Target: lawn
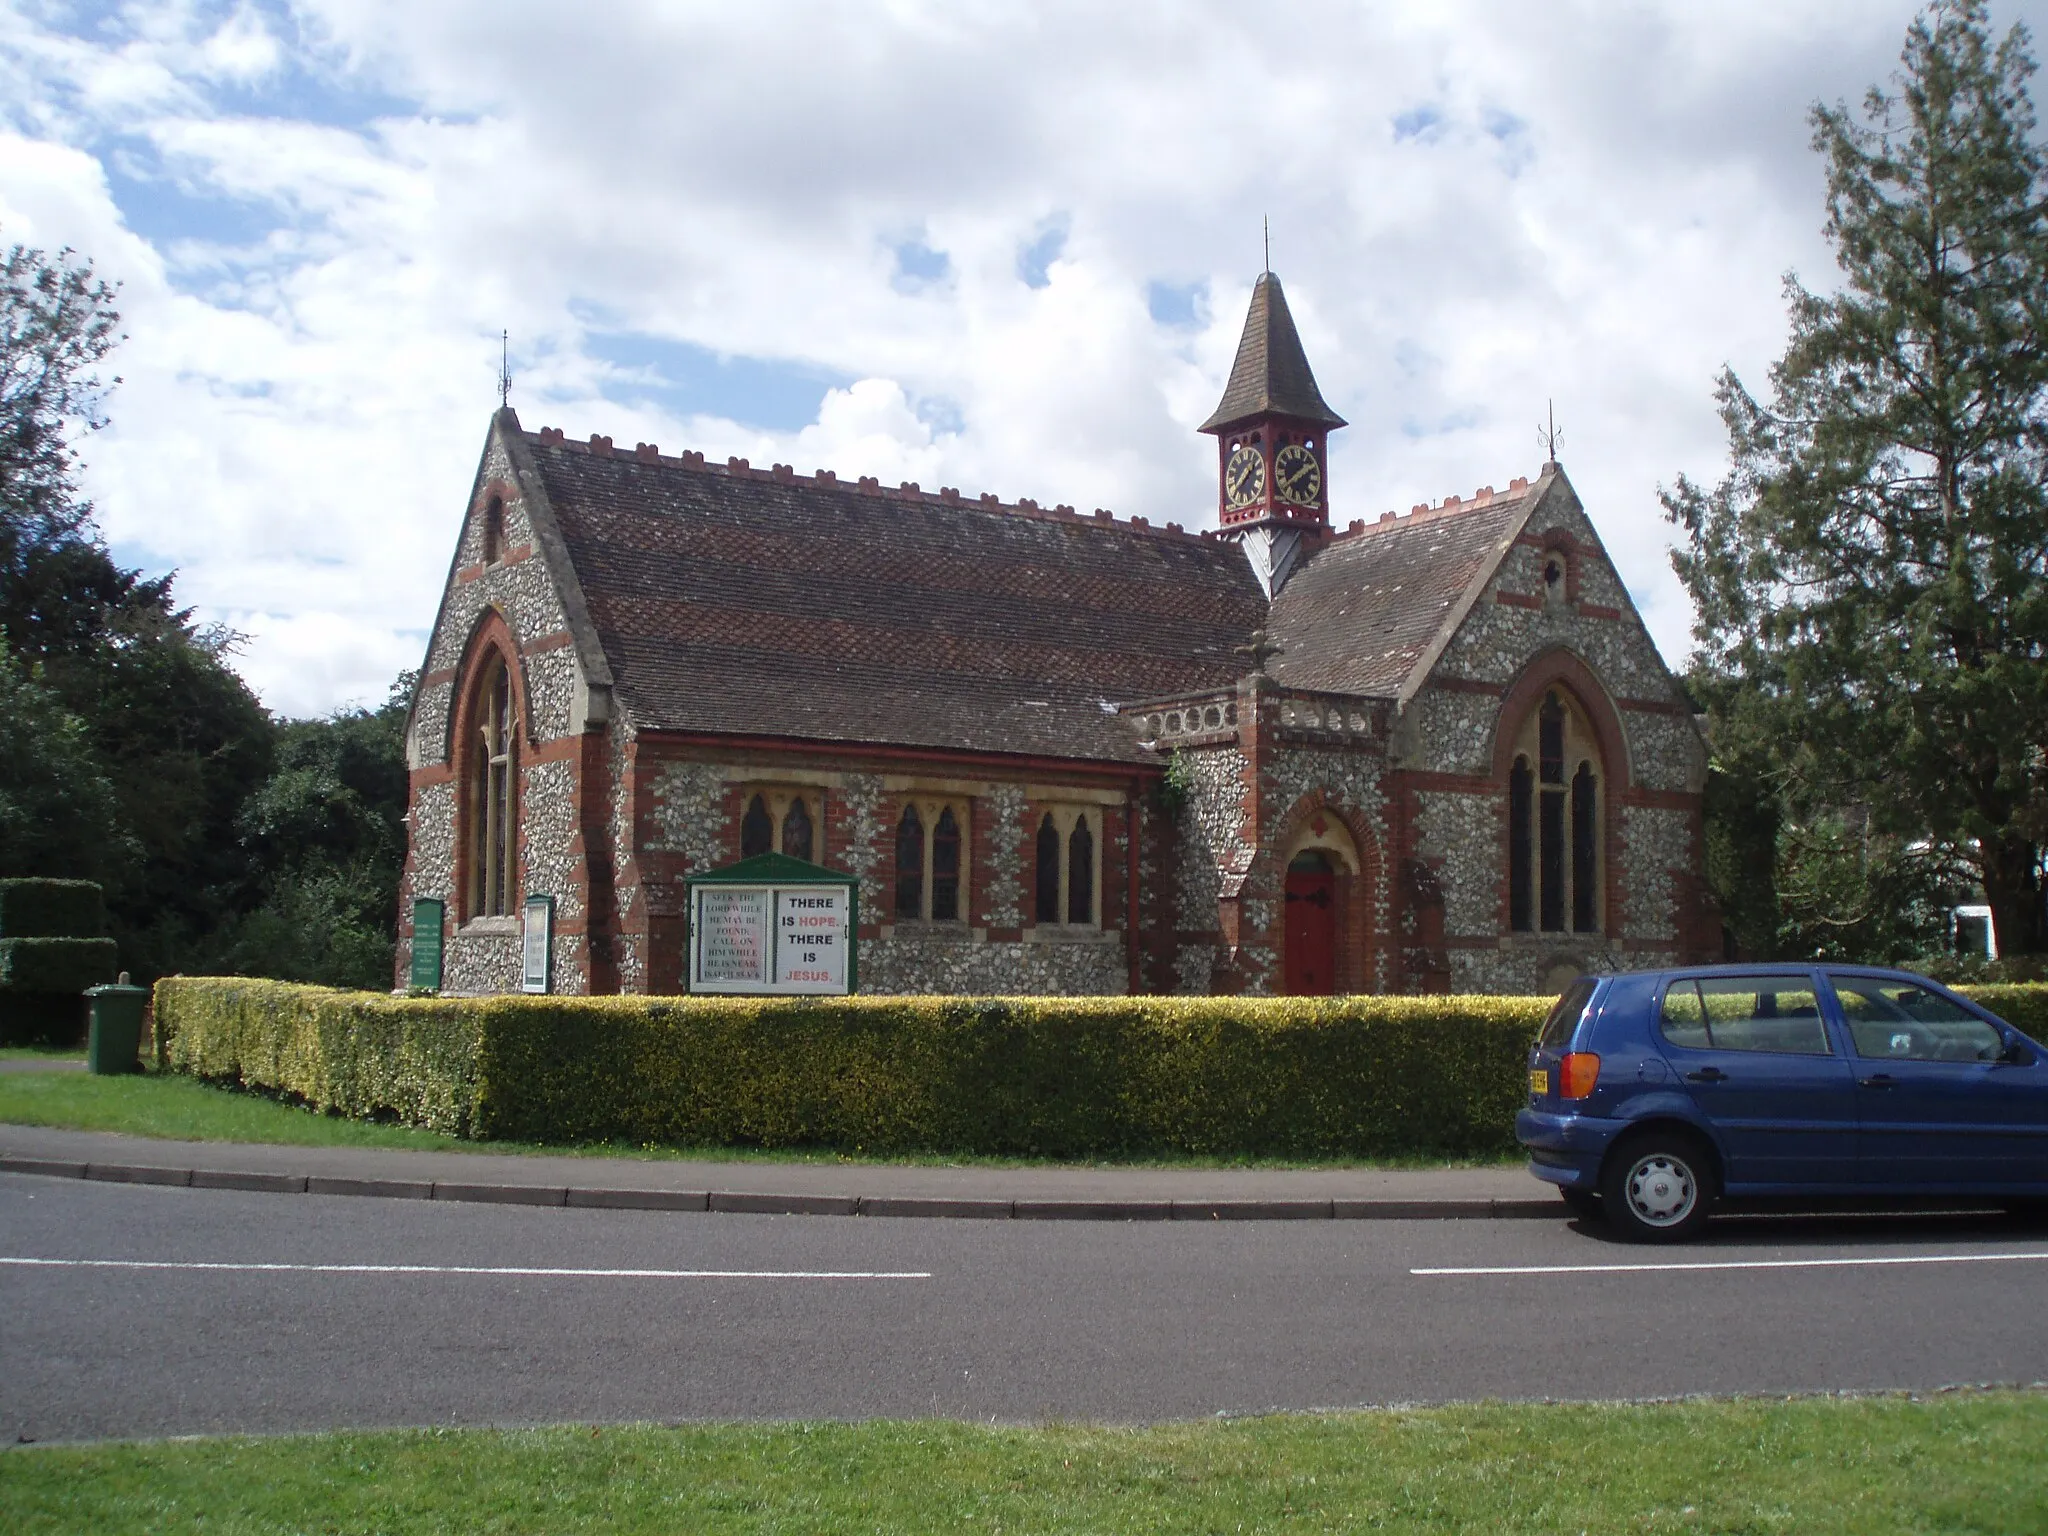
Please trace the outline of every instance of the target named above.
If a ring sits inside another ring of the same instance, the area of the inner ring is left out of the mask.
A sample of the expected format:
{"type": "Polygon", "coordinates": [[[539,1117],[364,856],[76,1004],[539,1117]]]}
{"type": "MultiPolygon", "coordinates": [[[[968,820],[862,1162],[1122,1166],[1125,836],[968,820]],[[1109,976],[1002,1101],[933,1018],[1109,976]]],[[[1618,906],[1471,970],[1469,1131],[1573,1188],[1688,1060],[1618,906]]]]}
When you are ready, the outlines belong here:
{"type": "MultiPolygon", "coordinates": [[[[330,1116],[250,1092],[215,1086],[175,1072],[96,1077],[82,1072],[0,1072],[0,1123],[105,1131],[163,1139],[423,1150],[844,1165],[862,1163],[1006,1167],[1045,1166],[1045,1160],[947,1155],[884,1157],[821,1151],[720,1147],[634,1146],[611,1144],[561,1146],[464,1140],[409,1128],[330,1116]]],[[[1428,1158],[1336,1161],[1308,1164],[1271,1159],[1188,1158],[1130,1160],[1116,1166],[1190,1168],[1374,1167],[1435,1168],[1476,1165],[1428,1158]]],[[[9,1057],[50,1057],[58,1053],[11,1049],[0,1053],[0,1062],[9,1057]]],[[[1498,1166],[1517,1166],[1518,1159],[1502,1159],[1498,1166]]]]}
{"type": "Polygon", "coordinates": [[[15,1536],[52,1532],[386,1532],[390,1533],[1319,1532],[1329,1531],[1697,1533],[2039,1532],[2048,1526],[2048,1396],[1988,1391],[1908,1398],[1697,1401],[1648,1405],[1492,1405],[1204,1421],[1135,1429],[1072,1425],[1004,1429],[947,1422],[720,1424],[482,1431],[410,1431],[24,1448],[0,1451],[0,1524],[15,1536]]]}

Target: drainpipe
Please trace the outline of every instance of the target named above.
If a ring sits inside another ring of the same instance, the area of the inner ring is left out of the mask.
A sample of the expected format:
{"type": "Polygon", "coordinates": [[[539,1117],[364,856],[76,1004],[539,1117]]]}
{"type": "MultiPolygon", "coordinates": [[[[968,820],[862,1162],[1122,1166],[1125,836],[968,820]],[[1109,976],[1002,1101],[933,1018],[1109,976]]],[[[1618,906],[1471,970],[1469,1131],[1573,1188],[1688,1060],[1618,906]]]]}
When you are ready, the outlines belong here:
{"type": "Polygon", "coordinates": [[[1141,983],[1141,966],[1139,942],[1139,784],[1134,778],[1127,789],[1127,930],[1128,990],[1130,995],[1138,995],[1141,983]]]}

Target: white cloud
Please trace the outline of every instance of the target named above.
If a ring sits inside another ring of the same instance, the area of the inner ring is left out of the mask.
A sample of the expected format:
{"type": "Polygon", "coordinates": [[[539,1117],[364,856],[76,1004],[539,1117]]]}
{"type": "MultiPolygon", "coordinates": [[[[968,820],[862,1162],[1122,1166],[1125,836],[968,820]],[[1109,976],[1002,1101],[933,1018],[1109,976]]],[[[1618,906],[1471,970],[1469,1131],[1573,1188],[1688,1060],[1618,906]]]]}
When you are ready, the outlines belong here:
{"type": "Polygon", "coordinates": [[[1722,451],[1709,389],[1723,360],[1759,377],[1782,342],[1781,272],[1830,277],[1804,111],[1888,75],[1912,5],[1851,0],[1749,5],[1293,4],[1250,28],[1225,4],[677,6],[345,0],[137,5],[83,26],[58,7],[0,1],[0,239],[78,246],[127,283],[115,427],[90,444],[91,481],[109,537],[179,571],[182,597],[251,636],[239,664],[275,708],[301,713],[379,696],[430,620],[489,409],[499,329],[511,330],[522,418],[637,441],[1197,523],[1213,521],[1213,446],[1193,432],[1222,386],[1257,263],[1261,215],[1325,393],[1354,424],[1335,441],[1337,515],[1367,517],[1534,470],[1545,400],[1557,400],[1566,463],[1668,654],[1683,654],[1688,613],[1668,569],[1654,490],[1681,470],[1713,475],[1722,451]],[[610,361],[603,331],[839,378],[809,418],[630,386],[650,370],[610,361]],[[1196,293],[1194,326],[1154,322],[1146,298],[1155,282],[1196,293]],[[943,277],[903,283],[895,247],[910,237],[945,256],[943,277]],[[1066,234],[1039,287],[1020,276],[1019,252],[1054,227],[1066,234]]]}

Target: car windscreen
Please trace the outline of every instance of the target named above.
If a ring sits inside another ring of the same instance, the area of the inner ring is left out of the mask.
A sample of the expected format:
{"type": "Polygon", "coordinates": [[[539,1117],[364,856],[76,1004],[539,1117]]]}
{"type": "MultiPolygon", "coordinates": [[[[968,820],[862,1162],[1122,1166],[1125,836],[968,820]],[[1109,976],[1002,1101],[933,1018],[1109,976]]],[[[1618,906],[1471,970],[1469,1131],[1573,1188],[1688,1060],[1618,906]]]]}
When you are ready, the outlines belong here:
{"type": "Polygon", "coordinates": [[[1593,978],[1581,978],[1565,989],[1547,1017],[1539,1037],[1540,1046],[1553,1047],[1566,1043],[1582,1017],[1597,985],[1593,978]]]}

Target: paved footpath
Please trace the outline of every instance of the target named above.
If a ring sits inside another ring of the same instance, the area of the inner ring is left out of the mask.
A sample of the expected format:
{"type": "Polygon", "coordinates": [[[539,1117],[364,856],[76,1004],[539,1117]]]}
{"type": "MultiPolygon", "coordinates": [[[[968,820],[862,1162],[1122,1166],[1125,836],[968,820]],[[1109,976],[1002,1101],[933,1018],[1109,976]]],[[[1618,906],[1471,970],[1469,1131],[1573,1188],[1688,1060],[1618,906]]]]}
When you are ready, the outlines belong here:
{"type": "Polygon", "coordinates": [[[1518,1166],[1400,1171],[1353,1169],[1182,1169],[1050,1166],[1014,1167],[707,1161],[313,1147],[159,1140],[107,1133],[0,1125],[0,1171],[101,1181],[253,1191],[596,1208],[850,1216],[1100,1220],[1432,1219],[1561,1216],[1560,1203],[1551,1191],[1518,1166]]]}

